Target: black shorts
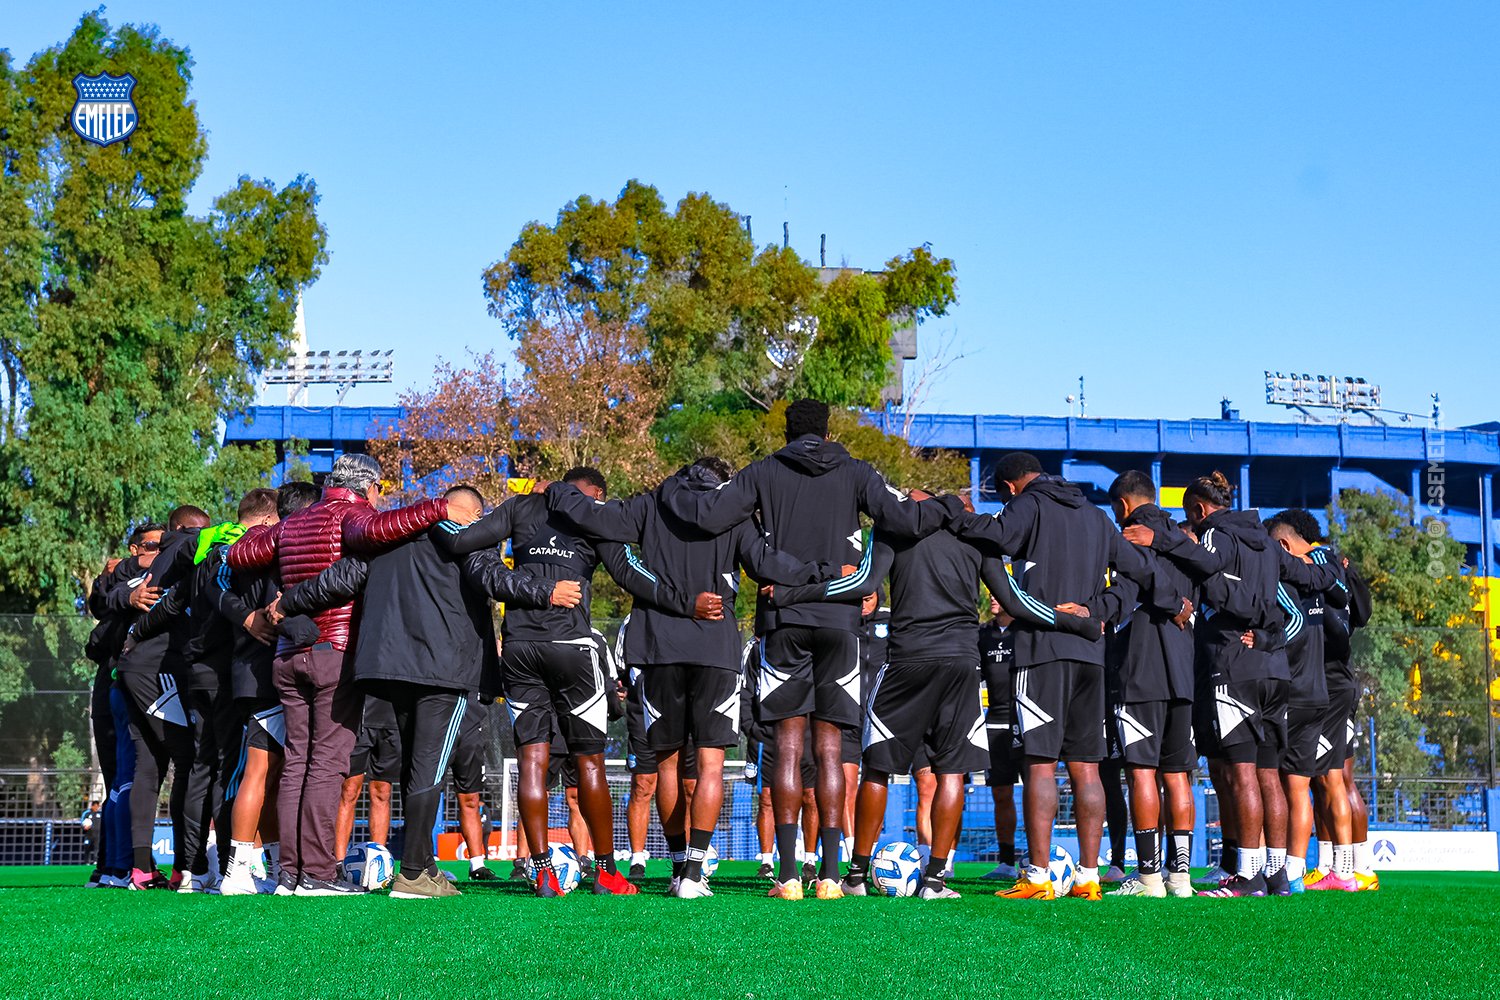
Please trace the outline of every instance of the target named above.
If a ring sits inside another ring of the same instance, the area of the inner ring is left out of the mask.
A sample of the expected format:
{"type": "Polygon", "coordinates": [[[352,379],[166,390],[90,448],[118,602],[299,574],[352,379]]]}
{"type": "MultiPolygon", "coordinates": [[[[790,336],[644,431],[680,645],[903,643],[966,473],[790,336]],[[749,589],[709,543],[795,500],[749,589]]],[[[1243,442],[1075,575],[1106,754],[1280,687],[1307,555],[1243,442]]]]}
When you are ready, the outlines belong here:
{"type": "Polygon", "coordinates": [[[461,718],[459,731],[450,757],[450,767],[453,774],[455,791],[462,794],[482,792],[484,782],[486,743],[485,720],[488,713],[488,705],[481,704],[474,692],[467,694],[466,710],[461,718]]]}
{"type": "Polygon", "coordinates": [[[1285,774],[1310,778],[1318,774],[1320,727],[1326,706],[1289,708],[1287,715],[1287,735],[1286,746],[1281,755],[1280,770],[1285,774]]]}
{"type": "Polygon", "coordinates": [[[348,774],[352,776],[362,774],[369,780],[394,784],[400,780],[402,764],[402,748],[399,730],[395,726],[385,727],[368,726],[361,724],[351,757],[348,774]]]}
{"type": "Polygon", "coordinates": [[[657,764],[655,751],[647,740],[645,718],[642,702],[643,684],[639,668],[630,668],[631,680],[625,700],[625,715],[627,734],[627,765],[631,774],[657,774],[657,764]]]}
{"type": "Polygon", "coordinates": [[[1233,764],[1254,763],[1261,769],[1278,769],[1287,744],[1287,712],[1288,682],[1284,680],[1264,679],[1215,685],[1213,730],[1223,759],[1233,764]]]}
{"type": "Polygon", "coordinates": [[[863,694],[861,685],[859,639],[854,633],[838,629],[801,626],[785,626],[770,631],[760,643],[760,660],[757,670],[757,694],[762,722],[770,722],[805,715],[844,727],[858,728],[862,721],[863,694]]]}
{"type": "Polygon", "coordinates": [[[1321,710],[1316,760],[1317,774],[1324,774],[1331,770],[1342,768],[1344,762],[1354,755],[1356,731],[1355,718],[1358,696],[1358,690],[1353,687],[1329,687],[1329,704],[1321,710]]]}
{"type": "Polygon", "coordinates": [[[1101,665],[1068,660],[1059,660],[1017,668],[1013,671],[1015,690],[1015,717],[1020,745],[1025,756],[1046,760],[1060,760],[1070,762],[1099,762],[1107,756],[1105,670],[1101,665]]]}
{"type": "Polygon", "coordinates": [[[607,692],[597,646],[591,638],[555,642],[511,640],[502,646],[501,669],[504,695],[518,747],[549,742],[559,733],[572,753],[587,756],[604,752],[607,726],[607,692]]]}
{"type": "Polygon", "coordinates": [[[1022,777],[1023,756],[1016,745],[1014,729],[1007,721],[986,721],[986,730],[989,758],[989,764],[986,781],[989,786],[1016,784],[1022,777]]]}
{"type": "Polygon", "coordinates": [[[975,661],[967,658],[891,661],[879,671],[869,701],[869,713],[864,729],[863,764],[870,771],[898,774],[910,771],[919,749],[925,745],[929,765],[936,774],[959,774],[983,769],[989,757],[975,661]]]}
{"type": "Polygon", "coordinates": [[[285,733],[285,723],[284,710],[277,699],[236,699],[236,707],[244,720],[245,742],[246,747],[280,755],[284,753],[285,733]]]}
{"type": "Polygon", "coordinates": [[[648,665],[643,667],[640,682],[647,741],[658,754],[692,743],[696,747],[727,748],[738,744],[741,688],[741,673],[736,670],[686,665],[648,665]]]}
{"type": "Polygon", "coordinates": [[[1170,773],[1191,772],[1198,756],[1193,741],[1193,703],[1186,700],[1171,700],[1116,705],[1114,711],[1114,732],[1125,765],[1153,769],[1170,773]]]}

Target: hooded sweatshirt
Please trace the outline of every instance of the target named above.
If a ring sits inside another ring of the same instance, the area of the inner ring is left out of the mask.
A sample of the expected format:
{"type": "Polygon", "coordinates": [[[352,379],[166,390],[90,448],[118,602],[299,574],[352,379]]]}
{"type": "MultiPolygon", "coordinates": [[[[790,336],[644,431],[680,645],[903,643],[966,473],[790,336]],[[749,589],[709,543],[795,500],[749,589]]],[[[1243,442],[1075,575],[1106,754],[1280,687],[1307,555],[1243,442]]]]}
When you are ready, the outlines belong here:
{"type": "MultiPolygon", "coordinates": [[[[1118,575],[1112,583],[1113,598],[1121,603],[1119,623],[1107,636],[1107,654],[1110,666],[1118,670],[1121,700],[1127,704],[1172,700],[1191,700],[1195,694],[1193,630],[1190,624],[1182,629],[1172,620],[1181,612],[1184,598],[1192,603],[1196,589],[1182,568],[1162,558],[1153,560],[1154,588],[1145,592],[1133,582],[1118,575]]],[[[1132,511],[1123,526],[1142,524],[1158,534],[1190,542],[1165,512],[1155,504],[1145,504],[1132,511]]]]}
{"type": "MultiPolygon", "coordinates": [[[[852,458],[842,445],[815,435],[802,435],[772,455],[751,464],[714,492],[680,490],[664,500],[673,514],[713,535],[728,530],[757,512],[771,546],[790,557],[812,564],[859,566],[856,578],[868,574],[871,560],[865,556],[859,514],[871,516],[878,530],[919,539],[943,527],[953,512],[961,511],[956,497],[913,502],[892,487],[868,463],[852,458]]],[[[758,603],[757,622],[766,629],[789,626],[836,628],[856,634],[861,629],[858,605],[816,602],[775,609],[763,598],[758,603]]]]}
{"type": "Polygon", "coordinates": [[[838,576],[839,566],[809,564],[771,548],[752,519],[744,519],[725,532],[710,533],[671,512],[676,496],[711,495],[722,484],[709,470],[690,465],[664,481],[655,491],[622,501],[594,501],[569,484],[553,483],[547,490],[548,506],[587,537],[640,544],[644,563],[679,592],[693,597],[704,592],[719,594],[728,613],[720,621],[703,621],[667,608],[643,604],[633,611],[624,647],[625,662],[630,666],[681,664],[740,670],[741,641],[733,611],[741,567],[758,582],[785,585],[806,584],[838,576]]]}

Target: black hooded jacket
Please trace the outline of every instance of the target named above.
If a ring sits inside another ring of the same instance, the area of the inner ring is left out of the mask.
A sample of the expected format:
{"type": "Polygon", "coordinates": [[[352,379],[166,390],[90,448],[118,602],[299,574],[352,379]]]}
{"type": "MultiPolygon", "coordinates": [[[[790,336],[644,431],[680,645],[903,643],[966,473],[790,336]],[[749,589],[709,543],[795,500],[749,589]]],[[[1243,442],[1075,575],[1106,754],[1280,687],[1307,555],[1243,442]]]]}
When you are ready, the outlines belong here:
{"type": "MultiPolygon", "coordinates": [[[[1119,602],[1119,624],[1111,629],[1106,640],[1108,664],[1118,671],[1121,701],[1127,704],[1169,700],[1191,700],[1195,695],[1193,626],[1180,627],[1172,620],[1182,612],[1184,598],[1192,605],[1196,588],[1181,567],[1168,560],[1152,558],[1153,588],[1148,592],[1121,575],[1114,576],[1108,597],[1119,602]]],[[[1184,542],[1191,542],[1159,506],[1146,503],[1132,511],[1123,526],[1144,525],[1158,535],[1184,542]]]]}
{"type": "Polygon", "coordinates": [[[546,494],[549,507],[583,535],[605,541],[639,543],[648,571],[668,581],[674,591],[694,597],[703,592],[719,594],[727,611],[722,621],[701,620],[646,603],[633,610],[624,648],[625,662],[631,666],[682,664],[740,670],[741,639],[733,614],[741,567],[758,582],[785,585],[805,584],[838,576],[839,566],[808,564],[771,548],[751,518],[743,520],[721,533],[710,533],[672,513],[673,499],[680,494],[710,495],[720,484],[707,469],[691,465],[663,481],[655,491],[624,500],[594,501],[569,484],[551,483],[546,494]]]}
{"type": "MultiPolygon", "coordinates": [[[[1106,514],[1090,503],[1077,486],[1055,476],[1037,475],[998,515],[960,514],[951,528],[961,538],[991,546],[1011,558],[1018,586],[1036,602],[1043,617],[1056,605],[1070,602],[1098,609],[1111,567],[1147,591],[1153,586],[1151,570],[1145,556],[1124,540],[1106,514]]],[[[1093,637],[1049,629],[1018,619],[1014,626],[1016,667],[1023,668],[1061,659],[1104,665],[1104,644],[1093,637]]]]}
{"type": "Polygon", "coordinates": [[[641,606],[652,605],[690,616],[694,599],[677,590],[631,556],[620,543],[590,541],[579,534],[566,519],[549,511],[545,496],[528,494],[509,499],[469,526],[461,526],[451,520],[438,523],[431,535],[439,546],[453,555],[464,556],[499,546],[509,539],[515,568],[552,583],[568,579],[582,584],[582,601],[572,609],[548,606],[536,610],[519,607],[505,616],[501,631],[506,640],[533,641],[574,641],[590,638],[593,630],[590,617],[591,581],[595,568],[602,563],[608,572],[641,606]]]}
{"type": "MultiPolygon", "coordinates": [[[[813,435],[802,435],[768,458],[752,463],[714,492],[679,490],[666,501],[673,514],[711,534],[727,531],[757,512],[772,548],[804,562],[829,566],[858,565],[865,574],[870,563],[864,552],[859,514],[870,515],[878,529],[905,537],[923,537],[943,527],[958,504],[956,497],[914,502],[892,487],[868,463],[852,458],[841,444],[813,435]]],[[[858,606],[834,603],[807,603],[776,609],[762,598],[756,613],[759,627],[802,626],[836,628],[857,634],[861,626],[858,606]]]]}

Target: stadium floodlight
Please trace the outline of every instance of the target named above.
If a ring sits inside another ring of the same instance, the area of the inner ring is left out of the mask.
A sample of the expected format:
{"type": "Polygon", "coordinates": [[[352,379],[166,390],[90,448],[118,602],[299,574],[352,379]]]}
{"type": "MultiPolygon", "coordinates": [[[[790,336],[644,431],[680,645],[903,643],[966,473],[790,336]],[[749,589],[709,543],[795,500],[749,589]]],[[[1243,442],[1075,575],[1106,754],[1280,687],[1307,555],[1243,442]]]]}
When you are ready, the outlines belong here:
{"type": "Polygon", "coordinates": [[[325,350],[316,352],[311,351],[295,354],[282,366],[265,370],[263,376],[266,385],[286,385],[288,389],[288,404],[297,404],[299,396],[305,399],[306,389],[312,385],[336,385],[338,403],[342,403],[349,389],[358,384],[392,384],[394,371],[393,350],[378,351],[346,350],[331,352],[325,350]]]}
{"type": "Polygon", "coordinates": [[[1313,376],[1306,373],[1285,375],[1265,369],[1266,403],[1276,405],[1282,405],[1300,412],[1311,422],[1321,422],[1324,418],[1313,411],[1334,411],[1333,421],[1346,422],[1353,413],[1376,423],[1384,423],[1379,414],[1382,409],[1380,387],[1361,377],[1318,374],[1313,376]]]}

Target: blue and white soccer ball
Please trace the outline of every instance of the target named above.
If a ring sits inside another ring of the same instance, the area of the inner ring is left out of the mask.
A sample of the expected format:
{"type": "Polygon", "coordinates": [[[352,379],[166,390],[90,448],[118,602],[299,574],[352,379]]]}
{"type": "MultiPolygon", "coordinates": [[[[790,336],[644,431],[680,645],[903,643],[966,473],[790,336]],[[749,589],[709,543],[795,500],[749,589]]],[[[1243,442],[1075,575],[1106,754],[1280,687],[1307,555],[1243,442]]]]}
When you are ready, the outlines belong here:
{"type": "Polygon", "coordinates": [[[372,842],[353,847],[344,860],[344,870],[346,875],[352,882],[372,891],[384,888],[390,884],[394,877],[394,861],[388,850],[382,845],[372,842]]]}
{"type": "Polygon", "coordinates": [[[582,876],[582,867],[578,856],[573,847],[563,844],[556,844],[549,847],[549,857],[562,892],[566,894],[574,890],[580,883],[582,876]]]}
{"type": "Polygon", "coordinates": [[[889,897],[914,896],[920,884],[922,873],[922,860],[915,846],[904,842],[893,842],[880,849],[874,856],[871,863],[870,878],[875,887],[889,897]]]}
{"type": "Polygon", "coordinates": [[[710,844],[703,860],[702,867],[702,873],[705,880],[712,877],[719,865],[719,856],[715,847],[710,844]]]}
{"type": "Polygon", "coordinates": [[[1049,863],[1049,872],[1056,896],[1061,897],[1066,895],[1073,886],[1075,874],[1075,863],[1071,855],[1063,848],[1053,843],[1051,849],[1049,863]]]}

